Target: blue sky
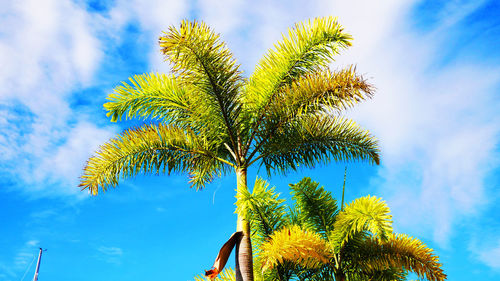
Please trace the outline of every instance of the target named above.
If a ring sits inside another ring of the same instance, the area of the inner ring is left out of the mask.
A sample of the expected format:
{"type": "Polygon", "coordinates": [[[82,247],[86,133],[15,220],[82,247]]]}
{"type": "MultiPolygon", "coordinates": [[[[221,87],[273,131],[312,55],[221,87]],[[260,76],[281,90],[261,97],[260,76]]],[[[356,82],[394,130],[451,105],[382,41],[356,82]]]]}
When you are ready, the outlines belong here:
{"type": "MultiPolygon", "coordinates": [[[[422,1],[400,0],[374,1],[202,1],[118,0],[114,1],[24,0],[1,3],[0,12],[0,195],[0,281],[21,280],[27,268],[26,280],[32,277],[38,247],[47,248],[42,261],[40,280],[187,280],[211,266],[220,246],[235,229],[234,200],[234,175],[218,180],[199,193],[189,188],[186,175],[139,177],[121,182],[119,187],[95,198],[78,189],[78,179],[86,160],[100,145],[115,134],[137,122],[110,123],[101,105],[113,88],[132,75],[152,71],[169,72],[169,66],[162,61],[157,43],[161,31],[185,18],[203,20],[221,34],[248,75],[261,56],[293,23],[317,16],[334,15],[355,38],[353,47],[339,56],[333,68],[354,64],[377,88],[376,97],[347,113],[380,139],[383,163],[375,168],[358,162],[348,164],[348,200],[369,194],[384,197],[393,213],[396,231],[411,234],[435,249],[450,280],[500,280],[500,199],[498,193],[500,182],[500,98],[500,4],[496,1],[422,1]]],[[[345,163],[333,164],[269,179],[288,198],[287,185],[308,175],[339,196],[345,163]]],[[[260,171],[250,170],[252,180],[260,171]]]]}

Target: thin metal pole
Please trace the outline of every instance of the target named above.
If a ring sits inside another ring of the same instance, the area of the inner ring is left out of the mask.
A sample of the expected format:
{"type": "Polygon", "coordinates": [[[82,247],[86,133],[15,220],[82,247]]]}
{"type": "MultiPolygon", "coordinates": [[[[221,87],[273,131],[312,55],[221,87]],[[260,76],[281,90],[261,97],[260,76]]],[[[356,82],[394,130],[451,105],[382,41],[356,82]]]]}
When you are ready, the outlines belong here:
{"type": "Polygon", "coordinates": [[[39,254],[37,263],[36,270],[33,280],[33,281],[37,281],[38,279],[38,277],[40,265],[42,253],[42,248],[39,249],[39,254]]]}

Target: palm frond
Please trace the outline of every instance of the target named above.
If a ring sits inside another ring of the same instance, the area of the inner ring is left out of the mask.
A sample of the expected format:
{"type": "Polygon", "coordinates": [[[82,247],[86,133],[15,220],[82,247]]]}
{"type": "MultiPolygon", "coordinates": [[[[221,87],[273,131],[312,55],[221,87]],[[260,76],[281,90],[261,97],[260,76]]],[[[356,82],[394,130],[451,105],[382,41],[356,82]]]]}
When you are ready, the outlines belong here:
{"type": "Polygon", "coordinates": [[[357,262],[364,267],[365,272],[378,271],[390,268],[401,268],[416,273],[420,278],[424,278],[430,281],[441,281],[446,279],[446,275],[443,271],[439,262],[439,258],[434,254],[432,249],[428,248],[424,243],[417,239],[404,234],[391,234],[386,242],[376,238],[370,238],[362,245],[363,247],[358,253],[357,262]]]}
{"type": "Polygon", "coordinates": [[[399,268],[390,268],[383,270],[369,270],[368,272],[359,270],[357,271],[348,271],[346,275],[348,280],[353,281],[364,281],[368,280],[373,281],[406,281],[408,275],[406,271],[399,268]]]}
{"type": "Polygon", "coordinates": [[[259,152],[260,154],[256,159],[262,158],[262,163],[270,175],[272,171],[285,173],[291,170],[295,170],[301,165],[312,168],[319,163],[327,163],[333,161],[365,160],[375,163],[379,163],[379,151],[376,139],[370,135],[368,131],[361,129],[355,122],[338,117],[332,117],[323,113],[322,115],[304,116],[289,125],[278,132],[261,147],[259,152]]]}
{"type": "Polygon", "coordinates": [[[297,276],[300,280],[315,281],[337,281],[334,276],[335,272],[334,268],[328,264],[326,264],[321,267],[317,269],[303,269],[299,272],[297,272],[297,276]]]}
{"type": "Polygon", "coordinates": [[[281,88],[286,85],[290,85],[292,81],[303,75],[317,70],[328,65],[339,51],[339,49],[345,48],[350,45],[351,36],[343,31],[343,29],[334,17],[323,17],[296,24],[294,28],[289,29],[287,36],[283,35],[282,41],[278,42],[274,49],[271,49],[262,59],[258,64],[255,71],[249,79],[244,98],[245,103],[251,111],[262,114],[262,110],[266,105],[270,103],[274,95],[278,93],[281,88]]]}
{"type": "Polygon", "coordinates": [[[290,184],[290,186],[292,197],[295,201],[295,206],[298,212],[298,215],[303,227],[310,229],[322,235],[323,239],[328,239],[328,236],[333,227],[338,211],[336,200],[332,197],[330,192],[326,191],[323,187],[320,187],[318,182],[314,182],[308,177],[304,178],[296,184],[290,184]]]}
{"type": "Polygon", "coordinates": [[[257,178],[254,185],[252,193],[247,190],[243,191],[237,195],[237,211],[239,215],[247,218],[251,222],[252,236],[252,244],[254,244],[257,255],[260,244],[265,240],[268,239],[273,232],[281,228],[286,222],[284,218],[286,214],[286,206],[282,204],[285,200],[279,198],[280,193],[275,193],[275,187],[269,187],[269,183],[260,178],[257,178]]]}
{"type": "Polygon", "coordinates": [[[215,176],[219,176],[225,172],[230,163],[222,158],[218,157],[216,149],[205,140],[198,137],[191,131],[170,125],[158,125],[145,125],[139,128],[127,130],[113,139],[101,146],[98,152],[88,160],[80,185],[84,189],[88,189],[95,196],[98,192],[99,187],[104,191],[110,186],[115,187],[118,183],[119,179],[134,176],[139,173],[150,174],[177,172],[192,172],[192,183],[197,188],[202,188],[204,184],[211,181],[215,176]]]}
{"type": "Polygon", "coordinates": [[[172,26],[160,38],[160,46],[167,59],[173,65],[173,71],[177,76],[182,86],[192,88],[199,98],[197,107],[201,109],[198,113],[202,116],[206,116],[205,120],[208,125],[220,134],[221,130],[229,135],[232,148],[236,148],[236,132],[235,127],[240,108],[237,98],[243,80],[239,67],[224,42],[220,41],[220,36],[212,31],[204,22],[191,22],[183,20],[179,29],[172,26]]]}
{"type": "Polygon", "coordinates": [[[345,209],[338,214],[337,219],[334,225],[334,229],[330,236],[330,241],[332,242],[335,253],[339,253],[342,247],[353,237],[358,233],[367,231],[379,239],[384,240],[392,233],[392,217],[390,214],[390,210],[384,201],[379,198],[372,196],[365,196],[357,199],[345,207],[345,209]]]}
{"type": "Polygon", "coordinates": [[[292,119],[298,115],[318,112],[326,110],[339,112],[356,104],[372,96],[374,92],[374,88],[362,76],[357,74],[355,67],[351,66],[342,70],[333,72],[328,69],[321,69],[312,73],[307,74],[298,78],[290,85],[285,86],[276,96],[270,106],[269,110],[282,118],[292,119]]]}
{"type": "Polygon", "coordinates": [[[190,109],[192,105],[188,98],[186,91],[179,84],[175,76],[155,73],[136,75],[129,79],[129,83],[123,81],[121,86],[116,87],[113,94],[110,94],[107,98],[110,102],[104,104],[104,108],[108,111],[107,115],[114,122],[120,120],[124,115],[128,120],[137,117],[158,119],[179,124],[185,122],[191,115],[190,109]]]}
{"type": "Polygon", "coordinates": [[[260,255],[263,261],[263,270],[271,269],[275,267],[279,264],[287,261],[299,264],[304,267],[309,268],[314,268],[328,262],[330,258],[330,249],[323,239],[318,234],[302,229],[298,226],[293,226],[287,227],[273,233],[268,241],[261,245],[262,250],[260,255]]]}

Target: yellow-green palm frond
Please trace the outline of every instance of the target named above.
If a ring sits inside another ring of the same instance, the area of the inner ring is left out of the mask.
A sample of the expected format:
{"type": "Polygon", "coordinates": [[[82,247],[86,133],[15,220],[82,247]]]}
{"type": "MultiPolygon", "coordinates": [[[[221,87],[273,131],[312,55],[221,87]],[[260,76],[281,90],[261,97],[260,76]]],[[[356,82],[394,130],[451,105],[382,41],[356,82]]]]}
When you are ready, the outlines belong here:
{"type": "Polygon", "coordinates": [[[244,100],[250,111],[254,111],[257,114],[262,114],[261,109],[267,105],[283,86],[288,85],[297,78],[307,73],[313,72],[328,65],[333,59],[334,55],[338,54],[339,50],[351,45],[351,36],[343,31],[343,29],[334,17],[324,17],[298,23],[293,28],[288,30],[288,35],[283,35],[282,40],[275,45],[275,49],[270,50],[262,59],[258,64],[255,71],[249,79],[248,85],[245,93],[244,100]]]}
{"type": "Polygon", "coordinates": [[[371,97],[374,92],[374,87],[365,80],[362,76],[357,74],[355,67],[352,66],[345,69],[333,72],[328,69],[321,69],[317,71],[303,76],[297,79],[290,85],[283,88],[273,101],[270,107],[270,111],[276,111],[277,115],[290,119],[297,115],[311,113],[326,110],[330,111],[334,110],[339,112],[344,109],[351,107],[361,101],[371,97]]]}
{"type": "Polygon", "coordinates": [[[387,269],[388,268],[401,268],[416,273],[420,278],[424,278],[430,281],[439,281],[446,280],[446,275],[443,271],[439,262],[439,258],[434,254],[432,249],[427,247],[424,243],[417,239],[404,234],[393,234],[385,241],[375,238],[369,238],[366,242],[362,244],[357,256],[354,257],[359,265],[367,272],[387,269]]]}
{"type": "Polygon", "coordinates": [[[275,187],[269,187],[269,183],[260,178],[257,178],[254,185],[252,193],[247,190],[244,190],[236,196],[237,200],[236,204],[238,214],[250,221],[252,232],[252,243],[255,247],[255,252],[258,253],[259,245],[271,235],[276,230],[280,229],[285,223],[284,218],[286,214],[285,205],[283,205],[284,200],[279,198],[280,193],[275,193],[275,187]]]}
{"type": "Polygon", "coordinates": [[[390,210],[386,203],[379,198],[372,196],[365,196],[357,199],[345,207],[345,209],[338,214],[337,219],[334,225],[334,229],[331,233],[330,240],[332,242],[335,253],[339,253],[342,247],[353,237],[359,233],[364,232],[368,232],[378,238],[376,239],[386,240],[392,232],[392,215],[390,215],[390,210]]]}
{"type": "Polygon", "coordinates": [[[193,114],[189,111],[192,105],[187,97],[187,93],[179,84],[177,80],[174,76],[170,75],[150,73],[150,74],[135,75],[129,79],[130,83],[122,82],[122,85],[115,88],[114,93],[109,95],[107,98],[110,102],[104,104],[104,108],[108,111],[107,115],[110,116],[113,122],[120,120],[124,115],[128,120],[134,117],[160,119],[169,122],[174,122],[178,124],[186,123],[186,121],[192,122],[194,120],[187,120],[193,114]]]}
{"type": "Polygon", "coordinates": [[[295,208],[298,213],[299,220],[304,228],[313,230],[315,232],[320,234],[326,240],[333,227],[338,212],[337,203],[329,191],[326,191],[322,186],[320,187],[318,182],[315,182],[307,177],[295,184],[290,184],[290,186],[292,197],[295,201],[295,208]]]}
{"type": "Polygon", "coordinates": [[[339,117],[332,117],[331,115],[321,114],[322,115],[305,116],[291,123],[286,127],[276,133],[260,147],[259,155],[256,159],[262,159],[262,163],[268,172],[280,172],[285,173],[291,170],[296,170],[300,165],[311,168],[320,163],[328,163],[331,161],[342,161],[363,160],[374,163],[379,163],[379,151],[376,139],[370,135],[368,131],[362,129],[355,122],[339,117]]]}
{"type": "Polygon", "coordinates": [[[231,140],[232,148],[236,147],[236,137],[235,125],[240,108],[239,103],[237,99],[240,87],[243,81],[239,67],[224,42],[220,40],[220,36],[214,32],[203,22],[192,22],[184,20],[179,28],[172,26],[160,38],[160,46],[167,59],[173,65],[173,70],[183,87],[189,87],[198,97],[197,102],[198,112],[208,125],[218,133],[227,132],[231,140]]]}
{"type": "Polygon", "coordinates": [[[192,174],[193,185],[197,188],[202,188],[205,183],[209,182],[216,176],[220,176],[227,168],[230,163],[217,155],[216,149],[205,140],[198,137],[191,131],[170,125],[145,125],[139,128],[127,130],[113,139],[101,146],[98,152],[88,160],[80,185],[84,189],[88,189],[93,195],[97,194],[100,187],[104,192],[108,186],[115,187],[121,177],[131,177],[139,173],[150,174],[156,174],[168,172],[187,172],[192,174]]]}
{"type": "Polygon", "coordinates": [[[302,229],[298,226],[294,225],[294,226],[282,228],[282,229],[273,233],[268,241],[262,244],[260,257],[261,257],[264,271],[275,267],[285,261],[295,263],[307,268],[314,268],[330,261],[330,248],[321,237],[319,234],[302,229]]]}
{"type": "Polygon", "coordinates": [[[202,275],[195,276],[195,281],[235,281],[236,279],[235,271],[231,268],[227,267],[214,279],[211,280],[211,279],[202,275]]]}

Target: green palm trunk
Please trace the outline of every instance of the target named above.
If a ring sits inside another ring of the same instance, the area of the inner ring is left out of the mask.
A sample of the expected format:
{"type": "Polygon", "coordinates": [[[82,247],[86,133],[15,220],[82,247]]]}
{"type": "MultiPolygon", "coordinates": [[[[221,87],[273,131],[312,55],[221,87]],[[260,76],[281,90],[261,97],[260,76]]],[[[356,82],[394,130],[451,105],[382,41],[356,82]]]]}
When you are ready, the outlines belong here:
{"type": "MultiPolygon", "coordinates": [[[[351,38],[331,16],[297,24],[263,57],[250,77],[244,78],[233,56],[219,36],[203,23],[183,21],[179,27],[171,26],[160,38],[160,48],[172,66],[172,74],[146,74],[133,76],[108,96],[109,102],[104,105],[112,121],[131,118],[153,120],[153,124],[125,131],[101,146],[99,151],[87,162],[81,181],[82,189],[88,189],[92,195],[118,185],[120,179],[134,176],[138,174],[188,173],[192,186],[200,189],[215,179],[236,170],[238,197],[247,190],[247,169],[254,164],[263,166],[269,175],[294,171],[302,167],[311,168],[317,164],[335,161],[363,160],[379,164],[379,152],[376,139],[352,121],[341,116],[340,112],[372,96],[374,88],[352,67],[336,71],[329,70],[328,66],[339,51],[351,45],[351,38]]],[[[244,233],[237,249],[237,280],[252,281],[252,256],[249,227],[243,213],[238,216],[238,229],[244,233]]]]}

